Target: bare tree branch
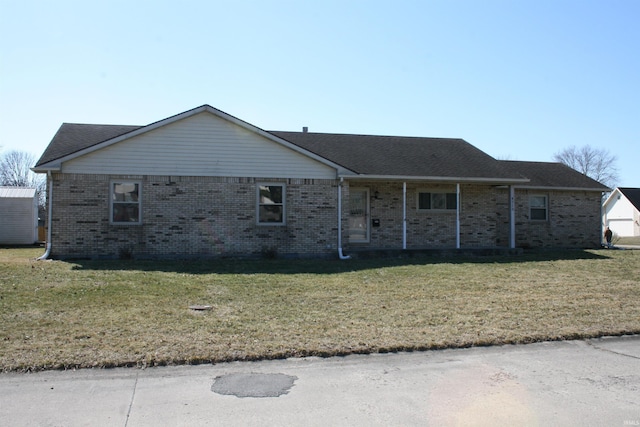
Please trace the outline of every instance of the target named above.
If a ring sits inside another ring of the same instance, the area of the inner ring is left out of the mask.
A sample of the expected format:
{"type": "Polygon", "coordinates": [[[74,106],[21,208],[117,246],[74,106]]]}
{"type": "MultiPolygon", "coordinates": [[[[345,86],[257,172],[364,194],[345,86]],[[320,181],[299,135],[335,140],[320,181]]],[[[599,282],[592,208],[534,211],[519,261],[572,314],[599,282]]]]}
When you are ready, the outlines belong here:
{"type": "Polygon", "coordinates": [[[557,153],[553,157],[555,161],[562,163],[578,171],[611,188],[615,187],[619,179],[618,170],[616,164],[617,158],[606,150],[593,148],[588,145],[579,148],[572,146],[567,148],[557,153]]]}
{"type": "Polygon", "coordinates": [[[35,162],[34,156],[26,152],[16,151],[9,151],[0,158],[0,184],[4,186],[21,187],[36,187],[41,180],[37,175],[29,169],[35,162]]]}
{"type": "Polygon", "coordinates": [[[46,201],[46,180],[42,175],[36,174],[30,170],[30,167],[35,164],[36,160],[32,154],[20,151],[10,151],[0,156],[0,186],[37,188],[39,197],[39,205],[44,208],[46,201]]]}

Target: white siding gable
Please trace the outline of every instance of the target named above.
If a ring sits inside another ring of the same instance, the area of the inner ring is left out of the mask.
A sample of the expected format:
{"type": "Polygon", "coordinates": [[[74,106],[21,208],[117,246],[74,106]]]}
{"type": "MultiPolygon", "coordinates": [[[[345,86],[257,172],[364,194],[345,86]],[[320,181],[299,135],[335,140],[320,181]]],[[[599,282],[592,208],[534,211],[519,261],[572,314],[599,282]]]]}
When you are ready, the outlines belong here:
{"type": "Polygon", "coordinates": [[[144,175],[201,176],[257,177],[268,178],[307,178],[330,179],[337,178],[335,169],[267,138],[210,113],[202,112],[101,149],[62,163],[62,173],[73,173],[144,175]]]}
{"type": "Polygon", "coordinates": [[[632,219],[635,208],[629,200],[618,192],[618,195],[614,195],[615,199],[606,206],[605,211],[608,219],[632,219]],[[620,197],[619,199],[616,197],[620,197]]]}

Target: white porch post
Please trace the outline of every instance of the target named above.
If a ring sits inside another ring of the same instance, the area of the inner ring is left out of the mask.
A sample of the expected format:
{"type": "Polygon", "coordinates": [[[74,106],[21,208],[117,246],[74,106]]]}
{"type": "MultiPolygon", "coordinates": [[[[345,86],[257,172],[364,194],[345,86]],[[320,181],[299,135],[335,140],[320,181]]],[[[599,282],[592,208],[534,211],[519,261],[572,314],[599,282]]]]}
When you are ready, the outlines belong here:
{"type": "Polygon", "coordinates": [[[509,248],[514,250],[515,246],[515,197],[514,186],[510,184],[509,189],[509,224],[510,228],[509,235],[509,248]]]}
{"type": "Polygon", "coordinates": [[[403,229],[402,244],[402,248],[404,251],[407,247],[407,220],[406,211],[407,213],[406,205],[407,201],[406,190],[406,182],[403,182],[403,229]]]}
{"type": "Polygon", "coordinates": [[[337,235],[338,247],[338,251],[339,259],[344,260],[350,259],[352,256],[347,256],[343,254],[342,241],[342,192],[343,178],[340,178],[340,182],[338,183],[337,190],[337,229],[338,237],[337,235]]]}
{"type": "Polygon", "coordinates": [[[456,185],[456,249],[460,249],[460,185],[458,182],[456,185]]]}

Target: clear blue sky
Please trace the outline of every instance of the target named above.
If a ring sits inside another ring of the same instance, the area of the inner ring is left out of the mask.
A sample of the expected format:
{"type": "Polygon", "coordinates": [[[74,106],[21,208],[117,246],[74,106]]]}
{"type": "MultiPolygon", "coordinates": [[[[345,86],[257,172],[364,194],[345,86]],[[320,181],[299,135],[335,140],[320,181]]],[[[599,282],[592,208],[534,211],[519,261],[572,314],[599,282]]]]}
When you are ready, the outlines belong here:
{"type": "Polygon", "coordinates": [[[607,149],[617,157],[621,185],[640,188],[640,0],[581,0],[303,1],[137,1],[0,1],[0,149],[28,151],[39,157],[62,122],[145,125],[206,103],[266,130],[300,130],[304,125],[317,132],[449,137],[463,138],[494,157],[517,160],[551,161],[554,153],[573,145],[607,149]]]}

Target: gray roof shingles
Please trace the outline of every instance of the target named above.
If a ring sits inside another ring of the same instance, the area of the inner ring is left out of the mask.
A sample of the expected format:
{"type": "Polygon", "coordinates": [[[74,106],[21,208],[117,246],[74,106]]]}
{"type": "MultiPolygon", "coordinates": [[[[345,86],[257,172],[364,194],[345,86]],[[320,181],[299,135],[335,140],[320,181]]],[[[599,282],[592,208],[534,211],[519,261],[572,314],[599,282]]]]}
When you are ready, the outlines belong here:
{"type": "Polygon", "coordinates": [[[503,165],[513,171],[517,171],[531,180],[528,184],[524,184],[525,186],[543,188],[580,188],[606,191],[609,189],[597,181],[561,163],[549,162],[513,161],[500,161],[503,165]]]}
{"type": "Polygon", "coordinates": [[[523,179],[521,174],[502,168],[498,161],[462,139],[405,137],[295,132],[270,131],[270,133],[341,165],[359,174],[385,176],[496,179],[523,179]]]}
{"type": "Polygon", "coordinates": [[[141,128],[143,126],[113,125],[81,124],[63,123],[42,155],[36,164],[36,167],[61,158],[97,144],[141,128]]]}
{"type": "MultiPolygon", "coordinates": [[[[462,178],[483,180],[518,181],[530,179],[529,183],[519,183],[526,186],[597,189],[608,190],[602,184],[560,163],[505,161],[497,160],[462,139],[362,135],[298,132],[269,131],[269,133],[344,167],[360,175],[398,177],[430,177],[446,179],[462,178]]],[[[101,143],[139,129],[144,126],[78,124],[63,123],[36,164],[36,168],[101,143]]]]}

